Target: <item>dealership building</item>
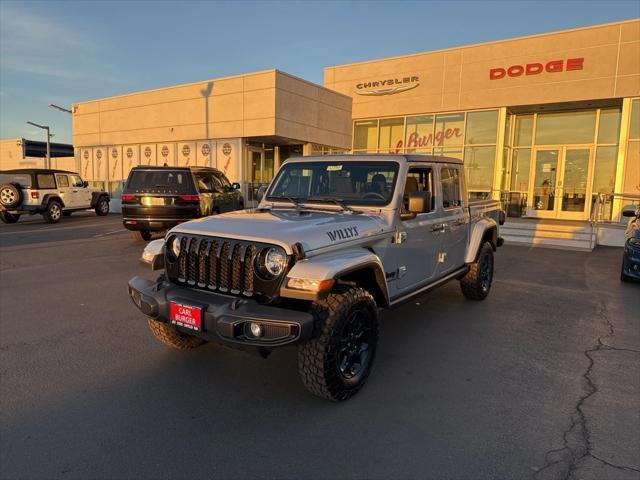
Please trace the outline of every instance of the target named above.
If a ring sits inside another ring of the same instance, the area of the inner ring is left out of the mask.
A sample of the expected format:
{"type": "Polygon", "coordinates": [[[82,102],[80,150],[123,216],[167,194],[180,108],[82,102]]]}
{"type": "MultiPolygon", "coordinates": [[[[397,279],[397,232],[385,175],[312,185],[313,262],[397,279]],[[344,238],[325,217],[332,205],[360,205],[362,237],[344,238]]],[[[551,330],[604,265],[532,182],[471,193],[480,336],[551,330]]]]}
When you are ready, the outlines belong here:
{"type": "Polygon", "coordinates": [[[117,198],[130,168],[135,165],[212,165],[224,171],[231,181],[240,182],[248,202],[253,201],[258,186],[269,181],[280,163],[291,156],[342,153],[420,153],[463,158],[469,188],[474,198],[500,198],[511,219],[539,219],[565,226],[567,221],[618,220],[621,208],[640,194],[640,19],[324,68],[323,87],[276,70],[258,72],[73,104],[73,140],[79,170],[87,180],[103,185],[117,198]]]}

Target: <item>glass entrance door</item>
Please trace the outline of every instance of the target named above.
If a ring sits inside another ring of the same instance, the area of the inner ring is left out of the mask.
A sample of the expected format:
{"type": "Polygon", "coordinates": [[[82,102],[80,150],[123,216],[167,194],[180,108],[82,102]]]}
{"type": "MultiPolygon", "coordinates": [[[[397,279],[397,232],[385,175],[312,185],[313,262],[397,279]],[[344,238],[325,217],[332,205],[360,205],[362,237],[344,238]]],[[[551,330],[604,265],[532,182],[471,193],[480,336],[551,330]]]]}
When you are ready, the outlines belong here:
{"type": "Polygon", "coordinates": [[[531,200],[528,210],[529,216],[544,218],[556,218],[561,219],[584,220],[588,218],[590,192],[592,147],[559,147],[557,148],[542,148],[536,149],[532,170],[532,182],[529,196],[531,200]]]}

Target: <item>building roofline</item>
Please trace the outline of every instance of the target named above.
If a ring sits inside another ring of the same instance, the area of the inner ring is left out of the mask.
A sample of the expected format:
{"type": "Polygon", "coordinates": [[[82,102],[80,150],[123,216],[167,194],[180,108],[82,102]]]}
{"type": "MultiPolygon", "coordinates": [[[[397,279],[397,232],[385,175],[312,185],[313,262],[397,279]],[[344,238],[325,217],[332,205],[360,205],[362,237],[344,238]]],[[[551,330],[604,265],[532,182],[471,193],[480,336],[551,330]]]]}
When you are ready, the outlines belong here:
{"type": "Polygon", "coordinates": [[[198,85],[209,82],[214,82],[258,75],[269,73],[281,74],[288,77],[322,89],[336,95],[351,99],[350,96],[335,91],[324,86],[296,76],[275,68],[240,74],[227,76],[207,79],[197,81],[165,86],[152,89],[142,90],[126,93],[93,99],[83,101],[73,102],[71,106],[76,106],[82,104],[86,104],[127,97],[137,95],[198,85]]]}
{"type": "Polygon", "coordinates": [[[516,37],[511,37],[472,44],[468,44],[440,49],[419,52],[389,57],[385,57],[361,61],[324,67],[325,71],[329,69],[334,69],[379,62],[406,58],[431,54],[447,52],[481,46],[485,46],[517,40],[522,40],[560,34],[616,25],[620,25],[632,23],[640,21],[640,17],[600,24],[596,24],[568,29],[562,30],[558,30],[516,37]]]}

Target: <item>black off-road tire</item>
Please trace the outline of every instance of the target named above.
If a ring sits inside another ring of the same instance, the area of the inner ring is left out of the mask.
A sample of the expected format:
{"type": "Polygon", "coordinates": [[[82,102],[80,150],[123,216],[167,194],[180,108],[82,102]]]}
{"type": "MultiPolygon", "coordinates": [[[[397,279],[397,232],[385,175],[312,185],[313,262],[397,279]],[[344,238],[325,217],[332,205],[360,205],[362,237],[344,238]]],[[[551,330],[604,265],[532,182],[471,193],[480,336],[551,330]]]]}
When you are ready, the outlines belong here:
{"type": "Polygon", "coordinates": [[[19,218],[20,218],[20,214],[12,214],[8,212],[4,211],[0,213],[0,219],[3,223],[8,224],[12,224],[18,222],[19,218]]]}
{"type": "Polygon", "coordinates": [[[494,263],[493,252],[493,248],[490,242],[484,242],[481,246],[476,261],[470,265],[470,269],[466,275],[460,280],[460,284],[463,294],[467,299],[476,301],[483,300],[487,297],[490,291],[493,277],[494,263]]]}
{"type": "Polygon", "coordinates": [[[344,401],[356,394],[364,385],[369,375],[375,359],[378,336],[378,310],[373,296],[367,291],[358,287],[351,287],[332,293],[324,300],[313,303],[310,311],[315,316],[314,338],[300,345],[298,349],[298,369],[302,382],[308,391],[319,397],[334,401],[344,401]],[[356,311],[366,325],[367,331],[363,338],[367,339],[368,353],[366,361],[360,363],[360,371],[350,378],[343,373],[339,364],[344,345],[348,343],[346,339],[356,311]]]}
{"type": "Polygon", "coordinates": [[[150,231],[146,230],[132,230],[131,233],[132,237],[137,241],[149,241],[152,237],[152,235],[150,231]]]}
{"type": "Polygon", "coordinates": [[[23,195],[20,186],[12,183],[8,183],[0,186],[0,202],[5,208],[10,209],[16,207],[22,203],[23,199],[23,195]]]}
{"type": "Polygon", "coordinates": [[[50,200],[45,210],[42,215],[46,222],[51,223],[55,223],[59,222],[62,217],[62,206],[60,202],[56,200],[50,200]]]}
{"type": "Polygon", "coordinates": [[[109,200],[105,197],[104,196],[99,198],[97,203],[95,207],[95,212],[97,216],[104,216],[108,215],[109,211],[109,200]]]}
{"type": "Polygon", "coordinates": [[[207,342],[200,338],[177,331],[176,329],[167,324],[149,319],[148,324],[150,329],[156,338],[161,342],[175,349],[182,350],[189,350],[200,346],[207,342]]]}

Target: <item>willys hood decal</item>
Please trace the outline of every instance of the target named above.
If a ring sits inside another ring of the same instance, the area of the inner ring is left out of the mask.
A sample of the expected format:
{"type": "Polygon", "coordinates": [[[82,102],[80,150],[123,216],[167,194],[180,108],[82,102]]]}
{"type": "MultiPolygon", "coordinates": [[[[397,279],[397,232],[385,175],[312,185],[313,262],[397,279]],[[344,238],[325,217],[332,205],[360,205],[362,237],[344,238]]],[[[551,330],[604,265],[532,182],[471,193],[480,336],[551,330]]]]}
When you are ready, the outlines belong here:
{"type": "Polygon", "coordinates": [[[250,241],[279,244],[291,251],[291,246],[299,241],[305,252],[309,252],[319,248],[380,234],[385,230],[384,224],[379,218],[363,214],[343,214],[339,212],[305,211],[279,209],[266,211],[251,210],[237,211],[191,221],[175,227],[172,232],[228,238],[244,239],[250,241]]]}

